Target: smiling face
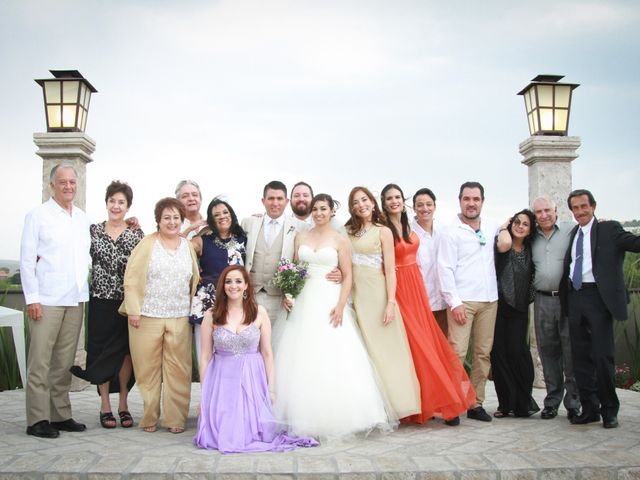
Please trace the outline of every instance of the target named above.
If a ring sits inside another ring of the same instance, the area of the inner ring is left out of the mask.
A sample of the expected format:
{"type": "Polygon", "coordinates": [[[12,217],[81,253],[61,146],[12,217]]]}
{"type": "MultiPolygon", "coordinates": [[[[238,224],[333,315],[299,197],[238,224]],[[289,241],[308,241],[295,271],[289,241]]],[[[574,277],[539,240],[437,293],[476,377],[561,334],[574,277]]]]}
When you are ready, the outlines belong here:
{"type": "Polygon", "coordinates": [[[547,233],[555,226],[557,219],[557,208],[547,200],[543,198],[535,200],[533,207],[533,212],[536,218],[537,223],[543,232],[547,233]]]}
{"type": "Polygon", "coordinates": [[[318,226],[323,225],[329,222],[333,214],[332,208],[327,201],[323,200],[317,200],[313,206],[311,213],[314,223],[318,226]]]}
{"type": "Polygon", "coordinates": [[[200,211],[201,203],[201,196],[199,191],[197,187],[191,184],[185,184],[180,190],[178,195],[178,199],[183,205],[185,209],[185,213],[188,218],[196,214],[200,211]]]}
{"type": "Polygon", "coordinates": [[[591,220],[594,216],[596,205],[590,203],[588,195],[580,195],[570,198],[570,207],[575,219],[580,226],[586,226],[591,220]]]}
{"type": "Polygon", "coordinates": [[[180,213],[177,209],[173,208],[166,208],[162,211],[158,225],[158,229],[161,235],[165,237],[177,236],[179,235],[182,222],[182,219],[180,213]]]}
{"type": "Polygon", "coordinates": [[[310,206],[312,198],[311,190],[308,186],[304,185],[297,185],[291,192],[291,208],[294,214],[299,217],[307,217],[310,212],[310,206]]]}
{"type": "Polygon", "coordinates": [[[221,235],[226,235],[231,227],[232,220],[231,215],[226,205],[221,203],[211,208],[211,214],[214,220],[216,227],[221,235]]]}
{"type": "Polygon", "coordinates": [[[56,170],[53,183],[50,184],[52,192],[52,196],[59,205],[63,207],[70,207],[76,195],[77,187],[77,180],[76,175],[73,169],[69,167],[61,166],[56,170]]]}
{"type": "Polygon", "coordinates": [[[129,209],[127,199],[124,193],[120,192],[116,192],[111,196],[107,198],[106,205],[109,220],[119,222],[123,220],[125,216],[129,209]]]}
{"type": "Polygon", "coordinates": [[[436,209],[436,205],[434,200],[427,194],[423,194],[415,197],[415,201],[413,207],[416,214],[417,219],[419,223],[429,223],[433,221],[433,215],[436,209]]]}
{"type": "Polygon", "coordinates": [[[265,196],[262,200],[263,205],[265,208],[267,214],[270,218],[275,219],[279,218],[283,213],[289,201],[286,197],[286,193],[282,190],[274,189],[267,189],[265,196]]]}
{"type": "Polygon", "coordinates": [[[372,219],[375,206],[373,199],[369,197],[366,192],[361,190],[357,190],[352,197],[352,202],[350,206],[353,215],[357,217],[366,222],[371,221],[372,219]]]}
{"type": "Polygon", "coordinates": [[[479,188],[467,188],[469,187],[463,189],[460,199],[460,204],[461,214],[464,219],[471,220],[475,220],[480,216],[483,203],[482,194],[479,188]]]}
{"type": "Polygon", "coordinates": [[[229,300],[233,300],[242,299],[244,294],[248,287],[242,273],[238,270],[233,270],[228,272],[225,278],[224,283],[224,291],[229,300]]]}
{"type": "Polygon", "coordinates": [[[530,220],[528,216],[524,214],[519,214],[513,221],[511,227],[511,232],[514,239],[518,239],[523,240],[531,233],[532,226],[530,220]]]}
{"type": "Polygon", "coordinates": [[[401,214],[404,208],[404,199],[401,192],[395,188],[391,188],[386,191],[384,195],[383,206],[385,211],[391,214],[401,214]]]}

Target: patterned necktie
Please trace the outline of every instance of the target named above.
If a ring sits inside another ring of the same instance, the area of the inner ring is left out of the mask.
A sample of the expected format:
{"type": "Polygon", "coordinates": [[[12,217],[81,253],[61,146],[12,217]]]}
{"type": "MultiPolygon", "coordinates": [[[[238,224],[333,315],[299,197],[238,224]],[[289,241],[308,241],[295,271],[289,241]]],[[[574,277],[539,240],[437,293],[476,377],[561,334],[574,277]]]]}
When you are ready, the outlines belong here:
{"type": "Polygon", "coordinates": [[[574,290],[580,290],[582,283],[583,261],[583,242],[584,236],[583,232],[581,228],[579,228],[579,232],[576,244],[575,261],[573,274],[572,279],[572,283],[574,290]]]}

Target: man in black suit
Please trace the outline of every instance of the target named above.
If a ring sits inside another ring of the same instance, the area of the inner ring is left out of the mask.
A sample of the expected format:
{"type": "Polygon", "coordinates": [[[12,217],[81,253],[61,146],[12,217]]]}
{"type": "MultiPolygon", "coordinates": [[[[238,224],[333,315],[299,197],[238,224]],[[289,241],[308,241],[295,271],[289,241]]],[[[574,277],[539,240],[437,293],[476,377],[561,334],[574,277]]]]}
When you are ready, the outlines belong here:
{"type": "Polygon", "coordinates": [[[574,424],[584,424],[599,421],[602,414],[604,428],[614,428],[618,426],[617,417],[619,402],[615,389],[615,379],[613,319],[626,320],[629,299],[623,276],[623,262],[626,251],[640,252],[640,237],[624,230],[618,222],[612,221],[598,222],[594,216],[596,205],[593,195],[587,190],[573,190],[568,197],[568,204],[578,224],[572,231],[570,244],[565,256],[563,278],[560,285],[560,295],[563,309],[568,315],[574,371],[579,390],[583,413],[570,421],[574,424]]]}

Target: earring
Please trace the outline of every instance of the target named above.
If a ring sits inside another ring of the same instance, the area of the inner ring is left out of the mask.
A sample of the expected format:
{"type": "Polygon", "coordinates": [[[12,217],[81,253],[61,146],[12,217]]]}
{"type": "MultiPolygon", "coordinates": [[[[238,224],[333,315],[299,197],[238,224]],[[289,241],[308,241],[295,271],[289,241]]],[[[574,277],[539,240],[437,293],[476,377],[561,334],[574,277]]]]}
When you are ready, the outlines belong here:
{"type": "Polygon", "coordinates": [[[243,292],[243,296],[242,296],[244,300],[246,300],[248,296],[246,290],[243,292]]]}

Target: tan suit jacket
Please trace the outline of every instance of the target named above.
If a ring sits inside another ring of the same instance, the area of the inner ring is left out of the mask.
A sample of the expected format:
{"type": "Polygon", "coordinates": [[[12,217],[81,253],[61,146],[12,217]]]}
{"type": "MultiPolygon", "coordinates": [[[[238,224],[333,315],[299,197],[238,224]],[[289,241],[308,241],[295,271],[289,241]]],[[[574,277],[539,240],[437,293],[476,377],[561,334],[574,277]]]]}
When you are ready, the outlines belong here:
{"type": "MultiPolygon", "coordinates": [[[[294,254],[294,242],[297,232],[308,230],[310,228],[308,224],[292,217],[286,216],[284,221],[283,230],[283,240],[280,258],[285,258],[292,261],[294,254]]],[[[241,224],[247,235],[246,257],[245,266],[247,271],[251,271],[253,265],[253,261],[257,239],[261,232],[263,221],[263,217],[258,217],[252,216],[242,220],[241,224]]]]}

